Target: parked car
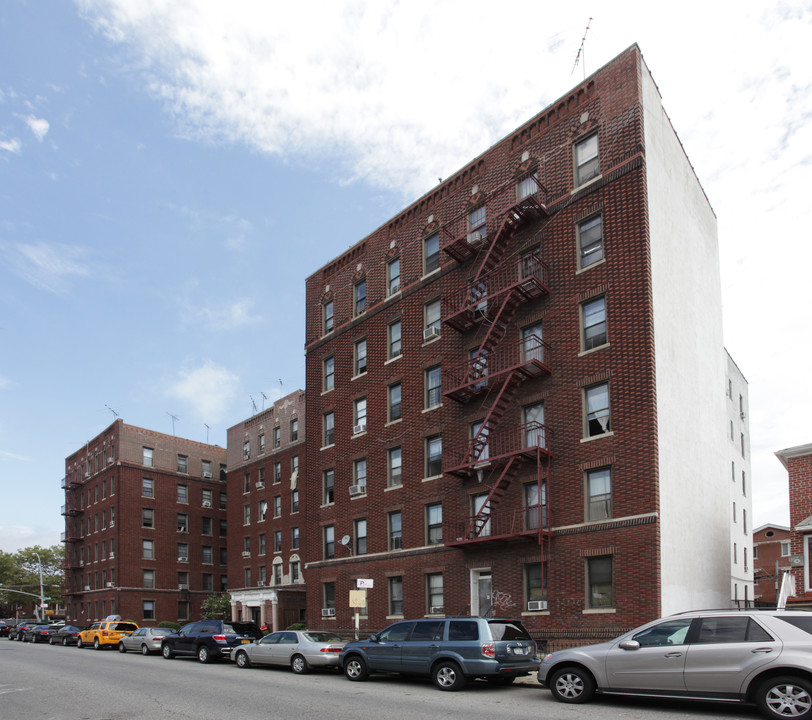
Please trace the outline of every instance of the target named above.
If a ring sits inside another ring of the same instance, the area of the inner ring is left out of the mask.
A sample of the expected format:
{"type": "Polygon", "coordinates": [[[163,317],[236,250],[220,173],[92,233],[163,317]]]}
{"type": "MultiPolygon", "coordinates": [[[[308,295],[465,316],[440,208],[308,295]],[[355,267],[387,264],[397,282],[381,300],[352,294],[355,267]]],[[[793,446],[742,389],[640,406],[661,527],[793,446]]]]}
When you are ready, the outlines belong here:
{"type": "Polygon", "coordinates": [[[57,645],[57,644],[65,646],[77,644],[79,634],[84,628],[72,625],[65,625],[57,630],[49,636],[48,640],[51,645],[57,645]]]}
{"type": "Polygon", "coordinates": [[[408,620],[396,623],[367,639],[347,643],[341,653],[339,659],[345,675],[351,681],[365,681],[372,672],[392,672],[413,674],[431,677],[438,689],[451,691],[461,689],[469,678],[485,678],[494,683],[507,684],[538,669],[539,661],[536,655],[536,645],[520,621],[511,619],[462,617],[457,618],[408,620]]]}
{"type": "Polygon", "coordinates": [[[185,624],[178,632],[165,636],[162,640],[161,651],[164,658],[170,659],[177,655],[196,656],[201,663],[206,663],[219,658],[229,658],[233,648],[239,645],[248,644],[263,637],[261,629],[254,622],[248,622],[213,620],[204,620],[185,624]]]}
{"type": "Polygon", "coordinates": [[[91,645],[97,650],[112,646],[117,646],[120,639],[138,629],[138,625],[134,622],[121,620],[120,616],[109,616],[103,621],[93,623],[90,627],[81,631],[77,640],[77,647],[81,648],[91,645]]]}
{"type": "Polygon", "coordinates": [[[241,645],[231,650],[231,659],[241,668],[246,668],[254,664],[262,664],[288,666],[297,674],[307,673],[312,667],[339,668],[339,655],[345,643],[342,638],[331,632],[285,630],[270,633],[255,643],[241,645]]]}
{"type": "Polygon", "coordinates": [[[538,671],[539,682],[548,687],[556,700],[566,703],[584,703],[597,694],[651,695],[693,699],[756,703],[764,714],[772,718],[812,719],[812,613],[802,611],[730,610],[691,612],[658,619],[608,642],[554,652],[545,657],[538,671]]]}
{"type": "Polygon", "coordinates": [[[49,637],[55,630],[50,624],[36,624],[26,628],[23,634],[22,641],[35,643],[40,642],[47,642],[49,637]]]}
{"type": "Polygon", "coordinates": [[[10,632],[10,628],[8,624],[0,620],[0,638],[4,637],[8,637],[10,632]]]}
{"type": "Polygon", "coordinates": [[[163,638],[172,633],[172,629],[166,628],[141,627],[129,635],[122,637],[118,643],[118,650],[123,653],[130,651],[139,651],[144,655],[151,653],[160,653],[163,638]]]}
{"type": "Polygon", "coordinates": [[[36,620],[26,620],[24,621],[20,621],[10,630],[9,639],[12,640],[22,641],[24,633],[28,628],[41,623],[36,620]]]}

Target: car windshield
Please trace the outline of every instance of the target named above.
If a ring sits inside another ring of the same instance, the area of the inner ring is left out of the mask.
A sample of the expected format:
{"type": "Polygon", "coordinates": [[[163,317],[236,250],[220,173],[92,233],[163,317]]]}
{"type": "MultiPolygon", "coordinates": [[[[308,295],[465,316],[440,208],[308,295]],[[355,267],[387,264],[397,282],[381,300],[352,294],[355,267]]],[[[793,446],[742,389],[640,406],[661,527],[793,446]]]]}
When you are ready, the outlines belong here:
{"type": "Polygon", "coordinates": [[[489,621],[489,625],[491,630],[492,636],[495,641],[506,640],[506,641],[515,640],[530,640],[532,639],[524,626],[519,623],[500,621],[489,621]]]}
{"type": "Polygon", "coordinates": [[[776,616],[781,620],[802,630],[809,634],[812,634],[812,615],[808,616],[776,616]]]}
{"type": "Polygon", "coordinates": [[[168,628],[154,628],[149,631],[156,636],[163,636],[171,634],[172,631],[168,628]]]}
{"type": "Polygon", "coordinates": [[[325,643],[340,642],[345,642],[342,638],[334,634],[326,632],[306,632],[304,634],[307,639],[313,642],[321,642],[325,643]]]}

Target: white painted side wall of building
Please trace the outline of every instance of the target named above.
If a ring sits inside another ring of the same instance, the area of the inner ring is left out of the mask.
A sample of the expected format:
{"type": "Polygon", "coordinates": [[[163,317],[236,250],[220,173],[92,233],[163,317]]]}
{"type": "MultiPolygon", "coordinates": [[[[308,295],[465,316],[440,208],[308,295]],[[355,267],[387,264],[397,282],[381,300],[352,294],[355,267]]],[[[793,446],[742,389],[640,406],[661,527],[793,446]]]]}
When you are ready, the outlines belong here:
{"type": "Polygon", "coordinates": [[[707,607],[726,607],[729,603],[730,581],[730,476],[725,431],[727,416],[725,404],[726,370],[722,323],[721,284],[715,216],[661,104],[660,95],[646,67],[642,65],[642,84],[651,247],[659,458],[662,614],[707,607]]]}

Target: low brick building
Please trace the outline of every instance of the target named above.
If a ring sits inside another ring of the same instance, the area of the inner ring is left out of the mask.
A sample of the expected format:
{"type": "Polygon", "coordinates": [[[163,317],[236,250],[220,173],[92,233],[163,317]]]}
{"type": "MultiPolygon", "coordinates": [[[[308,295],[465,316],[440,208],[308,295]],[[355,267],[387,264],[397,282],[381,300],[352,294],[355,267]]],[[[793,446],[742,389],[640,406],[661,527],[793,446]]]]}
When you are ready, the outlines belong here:
{"type": "Polygon", "coordinates": [[[790,560],[791,550],[791,530],[787,527],[776,525],[764,525],[753,530],[753,567],[755,578],[754,600],[758,606],[775,606],[784,572],[791,570],[790,560]]]}
{"type": "Polygon", "coordinates": [[[807,607],[812,607],[812,443],[778,451],[776,455],[788,471],[790,523],[790,551],[789,564],[792,568],[795,586],[795,595],[788,599],[788,605],[807,607]]]}

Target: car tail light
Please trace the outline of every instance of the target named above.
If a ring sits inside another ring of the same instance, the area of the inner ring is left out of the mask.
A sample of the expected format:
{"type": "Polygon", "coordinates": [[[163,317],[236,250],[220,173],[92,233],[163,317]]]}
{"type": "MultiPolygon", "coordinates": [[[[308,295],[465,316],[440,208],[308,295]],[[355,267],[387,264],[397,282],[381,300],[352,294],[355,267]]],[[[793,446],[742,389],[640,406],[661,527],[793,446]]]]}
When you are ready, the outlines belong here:
{"type": "Polygon", "coordinates": [[[105,637],[108,636],[108,632],[107,630],[103,630],[101,635],[105,637]]]}
{"type": "Polygon", "coordinates": [[[214,641],[223,643],[227,642],[227,639],[225,635],[215,635],[211,637],[214,641]]]}
{"type": "Polygon", "coordinates": [[[481,647],[482,652],[483,656],[490,658],[494,658],[496,654],[495,647],[495,643],[484,643],[481,647]]]}
{"type": "Polygon", "coordinates": [[[339,653],[341,652],[341,648],[322,648],[321,647],[320,652],[325,653],[339,653]]]}

